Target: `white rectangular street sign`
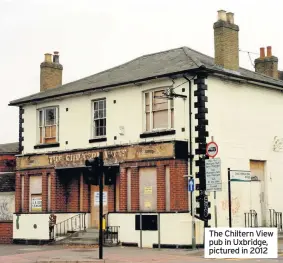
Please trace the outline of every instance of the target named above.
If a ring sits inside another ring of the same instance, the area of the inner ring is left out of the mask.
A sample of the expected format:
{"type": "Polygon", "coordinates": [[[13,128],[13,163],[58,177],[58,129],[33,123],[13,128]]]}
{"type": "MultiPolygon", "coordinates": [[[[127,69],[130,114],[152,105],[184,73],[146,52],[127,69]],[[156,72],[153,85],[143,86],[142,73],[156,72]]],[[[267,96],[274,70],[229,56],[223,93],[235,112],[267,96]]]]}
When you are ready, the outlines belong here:
{"type": "Polygon", "coordinates": [[[206,191],[210,192],[213,191],[222,191],[221,169],[221,162],[220,158],[215,158],[211,159],[206,159],[205,161],[205,165],[206,185],[206,191]]]}
{"type": "Polygon", "coordinates": [[[230,171],[230,180],[233,181],[239,181],[250,182],[251,180],[251,172],[249,171],[230,171]]]}

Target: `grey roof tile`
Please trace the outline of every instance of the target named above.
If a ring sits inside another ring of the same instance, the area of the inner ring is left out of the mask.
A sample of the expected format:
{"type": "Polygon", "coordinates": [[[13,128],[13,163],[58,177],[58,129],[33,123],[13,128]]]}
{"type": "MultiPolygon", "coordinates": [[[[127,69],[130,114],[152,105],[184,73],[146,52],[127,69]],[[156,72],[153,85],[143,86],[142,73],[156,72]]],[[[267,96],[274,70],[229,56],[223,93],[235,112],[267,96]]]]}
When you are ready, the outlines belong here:
{"type": "Polygon", "coordinates": [[[17,141],[16,143],[12,143],[0,144],[0,154],[17,154],[19,151],[19,144],[17,141]]]}
{"type": "MultiPolygon", "coordinates": [[[[10,105],[19,105],[31,101],[42,100],[46,98],[95,89],[97,89],[132,82],[157,76],[160,76],[196,69],[202,66],[212,69],[222,71],[224,74],[228,72],[224,69],[215,65],[213,58],[201,53],[187,47],[178,48],[142,56],[130,61],[126,63],[79,80],[65,84],[61,86],[18,99],[10,102],[10,105]]],[[[274,79],[270,77],[248,70],[240,68],[238,73],[234,72],[234,74],[253,79],[257,81],[264,81],[268,83],[278,85],[283,88],[283,81],[274,79]]]]}

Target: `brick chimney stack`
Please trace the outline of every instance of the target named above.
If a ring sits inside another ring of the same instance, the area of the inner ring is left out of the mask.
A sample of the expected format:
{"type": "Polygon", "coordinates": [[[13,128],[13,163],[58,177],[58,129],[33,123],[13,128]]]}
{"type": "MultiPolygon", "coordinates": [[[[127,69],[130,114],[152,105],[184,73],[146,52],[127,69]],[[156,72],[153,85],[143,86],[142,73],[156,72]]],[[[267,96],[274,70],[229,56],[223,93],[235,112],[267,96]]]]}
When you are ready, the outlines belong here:
{"type": "Polygon", "coordinates": [[[49,53],[46,53],[44,62],[42,62],[40,66],[41,70],[40,75],[40,91],[44,91],[48,89],[55,88],[61,85],[62,85],[62,77],[63,67],[59,62],[59,52],[55,51],[53,55],[49,53]]]}
{"type": "Polygon", "coordinates": [[[218,21],[214,23],[214,37],[215,59],[215,64],[224,68],[231,70],[237,71],[239,68],[239,36],[238,38],[239,32],[239,28],[234,22],[234,14],[230,12],[226,13],[223,9],[218,12],[218,21]]]}
{"type": "Polygon", "coordinates": [[[255,60],[255,71],[258,73],[264,74],[271,77],[278,79],[279,76],[277,75],[279,74],[278,69],[278,58],[272,55],[272,47],[270,46],[267,47],[267,53],[265,57],[265,49],[264,47],[260,48],[260,57],[256,59],[255,60]]]}

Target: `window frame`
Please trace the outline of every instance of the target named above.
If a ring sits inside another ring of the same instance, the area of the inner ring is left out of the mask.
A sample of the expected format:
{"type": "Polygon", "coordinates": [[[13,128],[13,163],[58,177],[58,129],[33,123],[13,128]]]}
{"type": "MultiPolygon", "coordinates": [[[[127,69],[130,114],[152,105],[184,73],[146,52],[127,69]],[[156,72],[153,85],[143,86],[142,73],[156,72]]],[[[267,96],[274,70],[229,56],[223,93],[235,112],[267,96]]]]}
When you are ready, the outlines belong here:
{"type": "Polygon", "coordinates": [[[107,101],[105,97],[101,98],[99,98],[92,100],[91,105],[91,109],[92,113],[91,114],[92,118],[91,123],[91,138],[94,139],[106,138],[107,136],[107,101]],[[95,103],[100,101],[104,101],[105,109],[105,114],[104,118],[96,118],[96,120],[101,119],[105,119],[105,134],[103,135],[95,136],[95,127],[94,108],[95,103]]]}
{"type": "Polygon", "coordinates": [[[53,106],[49,106],[40,108],[37,109],[37,141],[38,145],[42,145],[49,144],[59,143],[59,106],[57,105],[53,106]],[[55,116],[56,134],[56,138],[55,142],[46,142],[45,139],[49,137],[45,137],[45,127],[46,127],[45,123],[46,111],[51,109],[55,109],[55,116]],[[42,127],[42,142],[40,142],[40,128],[42,127]],[[42,112],[43,113],[41,119],[42,117],[41,123],[42,121],[42,125],[41,127],[40,124],[40,112],[42,112]]]}
{"type": "MultiPolygon", "coordinates": [[[[171,100],[167,99],[168,101],[167,109],[168,119],[168,124],[166,128],[154,128],[153,117],[153,98],[154,100],[153,94],[156,92],[163,91],[161,90],[167,91],[165,90],[172,87],[166,86],[162,87],[160,87],[149,90],[147,90],[143,91],[143,132],[146,133],[157,132],[161,131],[174,130],[174,117],[173,120],[173,124],[172,121],[172,110],[174,115],[175,114],[175,110],[174,99],[171,100]],[[149,94],[149,102],[150,102],[149,106],[149,110],[150,118],[149,117],[150,122],[149,126],[149,130],[147,130],[147,126],[146,109],[146,94],[149,94]]],[[[166,100],[165,97],[164,100],[166,100]]]]}

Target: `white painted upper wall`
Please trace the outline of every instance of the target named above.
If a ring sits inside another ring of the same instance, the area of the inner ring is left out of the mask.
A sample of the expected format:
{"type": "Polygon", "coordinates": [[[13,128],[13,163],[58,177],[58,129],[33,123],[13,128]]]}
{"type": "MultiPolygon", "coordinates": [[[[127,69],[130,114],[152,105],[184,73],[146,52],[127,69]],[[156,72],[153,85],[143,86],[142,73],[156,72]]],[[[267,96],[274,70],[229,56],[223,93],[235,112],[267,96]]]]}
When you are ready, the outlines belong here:
{"type": "MultiPolygon", "coordinates": [[[[233,210],[233,222],[241,227],[244,223],[244,213],[254,208],[258,213],[260,218],[268,219],[269,208],[283,213],[283,204],[280,200],[283,184],[282,176],[283,166],[283,152],[274,152],[273,147],[274,137],[283,138],[283,94],[279,91],[250,84],[226,80],[222,80],[217,77],[209,77],[207,81],[208,89],[207,93],[208,99],[207,107],[209,112],[207,117],[209,121],[208,130],[210,134],[219,145],[219,154],[222,164],[222,179],[223,183],[222,192],[217,193],[218,226],[228,226],[228,219],[227,168],[243,170],[250,170],[249,160],[262,160],[266,162],[264,183],[252,182],[247,185],[232,183],[232,196],[235,204],[233,210]]],[[[147,141],[168,140],[172,139],[189,140],[189,102],[180,98],[175,99],[175,126],[176,134],[167,136],[144,139],[140,139],[140,135],[144,130],[143,124],[144,112],[143,91],[166,86],[173,84],[171,80],[155,80],[139,86],[135,85],[84,95],[43,103],[36,105],[25,106],[24,121],[24,154],[35,153],[82,148],[147,141]],[[53,106],[59,104],[59,137],[60,147],[35,150],[33,146],[37,144],[37,122],[36,109],[47,106],[53,106]],[[92,100],[106,97],[107,123],[107,142],[89,143],[92,133],[92,100]],[[119,135],[119,126],[124,126],[125,135],[119,135]],[[116,135],[118,140],[113,140],[116,135]],[[185,132],[181,131],[185,126],[185,132]]],[[[174,84],[176,93],[188,95],[189,91],[189,83],[178,86],[186,81],[184,79],[177,79],[174,84]],[[184,87],[186,92],[181,92],[184,87]]],[[[193,130],[197,123],[194,119],[195,109],[194,110],[192,128],[194,133],[192,140],[194,150],[196,134],[193,130]]],[[[194,91],[197,86],[193,85],[194,91]]],[[[193,167],[195,173],[197,168],[193,167]]]]}
{"type": "MultiPolygon", "coordinates": [[[[155,140],[177,139],[182,140],[188,139],[188,127],[189,123],[184,114],[188,111],[188,98],[185,102],[182,98],[175,99],[175,126],[176,134],[167,136],[151,138],[140,139],[140,135],[144,130],[144,106],[143,91],[162,87],[172,85],[172,80],[163,80],[161,81],[155,81],[138,86],[133,85],[110,90],[97,92],[90,95],[80,95],[59,100],[32,105],[25,106],[24,121],[23,125],[24,129],[24,140],[23,144],[24,148],[23,154],[55,151],[82,148],[119,144],[134,143],[155,140]],[[59,105],[59,137],[60,147],[41,149],[33,149],[38,142],[38,130],[37,109],[50,106],[56,106],[59,105]],[[106,131],[107,142],[103,142],[89,143],[89,139],[93,139],[92,122],[92,100],[106,98],[106,111],[107,133],[106,131]],[[119,126],[124,126],[124,135],[119,134],[119,126]],[[181,132],[183,127],[185,127],[185,132],[181,132]],[[118,136],[115,141],[114,136],[118,136]],[[68,144],[64,143],[68,140],[68,144]]],[[[189,84],[185,83],[174,90],[183,95],[189,93],[189,84]],[[182,92],[182,88],[185,88],[185,92],[182,92]]],[[[186,81],[185,79],[180,79],[175,82],[174,86],[178,86],[186,81]]]]}
{"type": "Polygon", "coordinates": [[[259,219],[265,216],[267,222],[269,219],[269,209],[274,209],[278,212],[283,212],[283,204],[281,201],[281,196],[283,185],[282,175],[283,167],[283,152],[278,152],[273,150],[275,136],[283,139],[283,92],[248,84],[243,84],[220,79],[215,77],[211,77],[207,80],[208,88],[207,94],[208,98],[207,108],[208,106],[209,135],[213,136],[219,147],[219,152],[217,157],[221,157],[222,179],[222,192],[217,192],[218,226],[228,226],[228,202],[227,169],[250,170],[249,160],[259,160],[266,161],[264,182],[260,182],[242,183],[232,182],[232,197],[233,219],[234,225],[244,225],[244,213],[252,209],[257,211],[259,219]]]}

